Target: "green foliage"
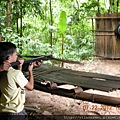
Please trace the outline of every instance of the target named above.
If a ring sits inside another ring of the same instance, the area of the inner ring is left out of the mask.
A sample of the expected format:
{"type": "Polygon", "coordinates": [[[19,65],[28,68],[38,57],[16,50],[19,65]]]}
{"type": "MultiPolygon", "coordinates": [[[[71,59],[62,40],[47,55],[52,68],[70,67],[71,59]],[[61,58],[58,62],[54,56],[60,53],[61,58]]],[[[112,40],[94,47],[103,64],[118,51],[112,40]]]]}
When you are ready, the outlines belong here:
{"type": "Polygon", "coordinates": [[[83,3],[80,7],[79,11],[84,10],[84,12],[83,12],[85,16],[91,16],[95,15],[96,11],[97,13],[97,8],[100,6],[98,1],[94,0],[88,0],[88,1],[83,3]]]}
{"type": "MultiPolygon", "coordinates": [[[[94,18],[98,12],[98,6],[100,9],[99,13],[104,13],[110,11],[106,8],[104,0],[99,0],[99,2],[96,0],[81,0],[83,1],[77,0],[67,0],[65,3],[64,0],[51,0],[52,2],[52,7],[53,23],[52,27],[50,24],[50,20],[49,1],[39,0],[29,0],[29,2],[25,0],[22,0],[22,12],[23,37],[20,37],[20,36],[16,29],[18,24],[18,28],[20,28],[20,22],[19,24],[20,16],[20,5],[19,0],[14,0],[13,3],[11,19],[12,18],[11,24],[11,28],[6,28],[7,14],[7,10],[8,0],[1,0],[0,3],[0,31],[2,34],[2,40],[5,41],[11,41],[17,45],[19,53],[22,55],[34,55],[53,54],[53,56],[70,60],[76,60],[76,61],[84,59],[90,59],[90,58],[92,54],[92,33],[91,28],[92,30],[92,26],[91,20],[87,18],[93,16],[94,18]],[[64,34],[65,31],[64,40],[64,54],[61,54],[62,50],[61,46],[62,42],[61,33],[64,34]],[[50,42],[50,34],[48,34],[52,32],[53,44],[51,49],[50,42]],[[18,20],[18,23],[15,22],[18,20]]],[[[118,3],[117,4],[117,0],[115,0],[110,10],[112,12],[119,11],[120,6],[116,7],[118,3]]]]}
{"type": "Polygon", "coordinates": [[[6,7],[6,2],[3,2],[3,0],[0,1],[0,7],[1,5],[0,10],[0,33],[2,33],[2,29],[3,29],[6,23],[6,18],[7,20],[6,13],[6,9],[7,5],[6,7]]]}
{"type": "Polygon", "coordinates": [[[61,34],[64,34],[66,30],[67,26],[66,22],[67,24],[66,12],[65,11],[61,11],[60,15],[59,22],[58,26],[61,34]]]}

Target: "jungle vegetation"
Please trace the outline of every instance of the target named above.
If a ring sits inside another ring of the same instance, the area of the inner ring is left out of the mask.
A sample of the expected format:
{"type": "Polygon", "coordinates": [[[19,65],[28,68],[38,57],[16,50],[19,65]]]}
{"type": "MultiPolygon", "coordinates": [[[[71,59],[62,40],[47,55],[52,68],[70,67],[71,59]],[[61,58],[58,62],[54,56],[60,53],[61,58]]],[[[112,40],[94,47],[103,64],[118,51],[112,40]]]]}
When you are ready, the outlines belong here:
{"type": "Polygon", "coordinates": [[[103,14],[107,12],[113,13],[114,12],[120,12],[119,5],[119,0],[28,0],[30,1],[22,0],[0,0],[0,34],[2,34],[2,41],[10,41],[16,44],[17,45],[19,54],[24,55],[46,55],[51,54],[55,57],[70,60],[79,61],[85,59],[90,59],[92,55],[95,50],[92,46],[92,36],[92,22],[90,18],[91,17],[95,17],[97,13],[99,13],[103,14]]]}

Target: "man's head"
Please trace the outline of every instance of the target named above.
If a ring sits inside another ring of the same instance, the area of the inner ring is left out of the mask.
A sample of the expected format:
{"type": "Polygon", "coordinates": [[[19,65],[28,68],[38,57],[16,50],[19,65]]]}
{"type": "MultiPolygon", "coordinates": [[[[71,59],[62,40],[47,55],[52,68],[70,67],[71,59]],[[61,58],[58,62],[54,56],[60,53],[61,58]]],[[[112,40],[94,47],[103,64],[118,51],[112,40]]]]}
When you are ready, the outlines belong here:
{"type": "Polygon", "coordinates": [[[120,22],[119,22],[117,27],[115,28],[114,32],[117,37],[117,39],[120,39],[120,22]]]}
{"type": "Polygon", "coordinates": [[[17,58],[17,53],[15,44],[14,44],[10,42],[0,42],[0,64],[4,63],[2,62],[6,60],[8,60],[11,64],[11,62],[15,62],[17,58]]]}

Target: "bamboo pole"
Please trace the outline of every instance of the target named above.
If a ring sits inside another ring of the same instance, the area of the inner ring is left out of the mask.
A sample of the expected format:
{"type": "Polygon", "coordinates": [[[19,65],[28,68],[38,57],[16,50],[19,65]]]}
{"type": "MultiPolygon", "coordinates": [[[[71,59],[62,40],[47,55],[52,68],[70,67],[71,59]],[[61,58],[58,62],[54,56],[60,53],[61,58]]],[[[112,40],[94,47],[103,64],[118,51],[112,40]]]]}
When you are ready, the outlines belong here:
{"type": "Polygon", "coordinates": [[[36,82],[35,80],[35,84],[34,88],[37,90],[43,91],[46,92],[53,94],[59,95],[62,96],[76,99],[88,101],[98,103],[107,105],[116,106],[120,105],[120,98],[108,96],[95,94],[89,93],[82,91],[84,92],[75,93],[75,90],[74,89],[68,90],[69,89],[56,88],[52,89],[48,84],[46,85],[44,85],[39,82],[36,82]]]}

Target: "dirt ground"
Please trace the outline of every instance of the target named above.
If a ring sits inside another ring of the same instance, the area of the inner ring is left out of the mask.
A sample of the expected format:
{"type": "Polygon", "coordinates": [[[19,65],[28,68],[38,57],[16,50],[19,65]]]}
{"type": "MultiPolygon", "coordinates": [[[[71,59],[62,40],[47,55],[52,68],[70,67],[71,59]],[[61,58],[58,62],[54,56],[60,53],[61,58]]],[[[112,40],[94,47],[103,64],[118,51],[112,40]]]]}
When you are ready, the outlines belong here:
{"type": "MultiPolygon", "coordinates": [[[[115,107],[111,106],[113,107],[108,106],[107,109],[101,110],[91,109],[91,106],[95,106],[99,107],[102,105],[100,104],[95,103],[79,100],[73,99],[56,95],[51,95],[51,94],[36,90],[31,91],[27,91],[26,89],[26,104],[25,102],[26,109],[32,108],[31,109],[31,111],[34,111],[29,114],[34,114],[51,115],[119,115],[120,113],[120,108],[115,107]],[[85,105],[89,106],[87,107],[89,108],[85,108],[85,105]]],[[[119,76],[120,76],[120,60],[107,60],[93,59],[95,60],[85,61],[80,61],[84,64],[83,65],[79,64],[69,64],[65,63],[64,66],[66,68],[72,69],[74,70],[90,72],[106,74],[110,75],[119,76]]],[[[102,91],[89,89],[88,92],[93,93],[99,94],[112,96],[116,97],[120,97],[120,91],[118,90],[111,92],[104,92],[102,91]]],[[[74,86],[70,85],[66,85],[65,87],[71,88],[74,86]]]]}

